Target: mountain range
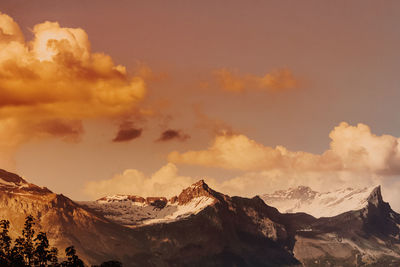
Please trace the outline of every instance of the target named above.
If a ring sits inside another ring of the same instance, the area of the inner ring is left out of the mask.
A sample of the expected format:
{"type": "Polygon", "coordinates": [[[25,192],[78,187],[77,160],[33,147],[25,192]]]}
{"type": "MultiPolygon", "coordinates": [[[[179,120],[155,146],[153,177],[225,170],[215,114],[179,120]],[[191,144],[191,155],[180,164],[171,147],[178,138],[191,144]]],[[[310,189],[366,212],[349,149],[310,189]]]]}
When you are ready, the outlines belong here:
{"type": "Polygon", "coordinates": [[[78,202],[30,183],[15,174],[0,169],[0,219],[8,219],[11,223],[11,235],[15,237],[21,230],[25,217],[31,214],[37,219],[37,228],[48,233],[50,243],[61,250],[70,245],[74,245],[79,255],[89,265],[112,259],[121,261],[126,266],[400,266],[400,217],[382,198],[380,187],[361,189],[346,189],[330,193],[318,193],[306,187],[302,187],[251,198],[230,196],[214,191],[202,180],[185,189],[177,196],[168,199],[164,197],[144,197],[127,195],[106,196],[96,201],[78,202]]]}

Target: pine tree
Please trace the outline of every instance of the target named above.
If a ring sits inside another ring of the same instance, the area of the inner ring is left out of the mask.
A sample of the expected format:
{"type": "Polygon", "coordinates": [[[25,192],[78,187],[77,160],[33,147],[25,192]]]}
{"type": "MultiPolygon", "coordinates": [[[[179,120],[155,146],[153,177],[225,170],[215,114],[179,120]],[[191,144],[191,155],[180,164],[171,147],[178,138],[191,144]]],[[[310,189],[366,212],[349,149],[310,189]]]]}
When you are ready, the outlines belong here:
{"type": "Polygon", "coordinates": [[[33,230],[34,223],[35,225],[33,216],[30,215],[26,217],[26,219],[23,230],[22,229],[23,247],[23,255],[26,262],[30,267],[33,262],[33,259],[34,245],[33,241],[35,232],[34,228],[33,230]]]}
{"type": "Polygon", "coordinates": [[[40,232],[36,237],[34,240],[35,242],[35,248],[33,252],[34,258],[34,262],[35,266],[47,266],[47,262],[51,260],[54,255],[52,255],[52,251],[49,248],[49,242],[47,238],[47,236],[45,232],[40,232]]]}
{"type": "Polygon", "coordinates": [[[67,266],[80,267],[84,267],[84,264],[82,260],[76,255],[76,251],[73,245],[65,249],[65,252],[67,257],[67,261],[65,261],[60,265],[63,266],[67,266]]]}

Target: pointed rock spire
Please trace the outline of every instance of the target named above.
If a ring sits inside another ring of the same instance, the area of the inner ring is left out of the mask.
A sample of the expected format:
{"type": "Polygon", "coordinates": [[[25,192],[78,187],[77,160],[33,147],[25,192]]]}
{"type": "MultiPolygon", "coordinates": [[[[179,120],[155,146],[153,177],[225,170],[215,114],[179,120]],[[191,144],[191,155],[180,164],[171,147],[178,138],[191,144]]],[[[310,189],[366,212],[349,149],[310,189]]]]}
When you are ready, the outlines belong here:
{"type": "Polygon", "coordinates": [[[377,207],[382,203],[384,203],[382,197],[381,191],[381,187],[380,185],[376,187],[375,187],[370,194],[367,200],[369,204],[373,205],[373,206],[377,207]]]}

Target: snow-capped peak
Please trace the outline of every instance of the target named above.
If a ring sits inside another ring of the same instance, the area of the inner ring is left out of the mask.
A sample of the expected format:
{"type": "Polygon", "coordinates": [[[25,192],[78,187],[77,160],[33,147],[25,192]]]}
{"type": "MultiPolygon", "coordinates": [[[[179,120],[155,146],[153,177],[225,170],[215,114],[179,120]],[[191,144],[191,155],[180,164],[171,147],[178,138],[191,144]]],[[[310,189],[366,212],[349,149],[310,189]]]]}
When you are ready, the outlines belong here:
{"type": "Polygon", "coordinates": [[[322,217],[328,217],[335,216],[342,213],[353,210],[358,210],[366,207],[368,203],[383,201],[380,192],[380,187],[371,187],[359,189],[347,188],[334,191],[321,193],[312,190],[311,188],[303,186],[298,186],[300,187],[277,191],[271,194],[266,194],[261,197],[265,203],[276,208],[281,212],[285,213],[304,212],[312,215],[317,218],[322,217]]]}
{"type": "Polygon", "coordinates": [[[206,207],[215,203],[216,199],[213,195],[213,192],[203,180],[200,181],[183,190],[181,194],[168,199],[164,197],[144,197],[129,195],[117,195],[107,196],[94,201],[80,202],[84,205],[101,213],[107,218],[113,221],[126,226],[133,227],[141,225],[170,222],[185,218],[198,213],[206,207]]]}

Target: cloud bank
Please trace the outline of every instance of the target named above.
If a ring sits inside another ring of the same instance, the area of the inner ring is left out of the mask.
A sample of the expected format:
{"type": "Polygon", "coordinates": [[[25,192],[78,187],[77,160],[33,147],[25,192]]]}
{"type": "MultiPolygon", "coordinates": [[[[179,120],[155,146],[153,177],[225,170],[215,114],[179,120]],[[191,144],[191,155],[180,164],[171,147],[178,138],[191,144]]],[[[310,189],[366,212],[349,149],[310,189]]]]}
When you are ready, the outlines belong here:
{"type": "Polygon", "coordinates": [[[291,151],[282,146],[272,147],[265,146],[256,142],[241,134],[229,135],[221,135],[217,136],[211,146],[205,150],[193,151],[189,151],[182,153],[175,151],[171,152],[168,157],[169,161],[174,163],[215,167],[227,169],[236,169],[246,171],[290,170],[303,171],[361,171],[370,172],[378,174],[400,174],[400,151],[399,138],[388,135],[383,135],[379,136],[372,134],[370,129],[367,125],[359,123],[356,127],[343,122],[332,130],[329,135],[331,139],[330,148],[321,154],[314,154],[301,151],[291,151]]]}

